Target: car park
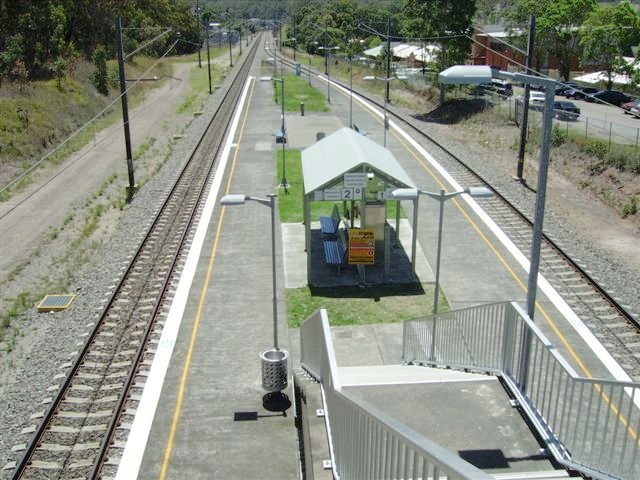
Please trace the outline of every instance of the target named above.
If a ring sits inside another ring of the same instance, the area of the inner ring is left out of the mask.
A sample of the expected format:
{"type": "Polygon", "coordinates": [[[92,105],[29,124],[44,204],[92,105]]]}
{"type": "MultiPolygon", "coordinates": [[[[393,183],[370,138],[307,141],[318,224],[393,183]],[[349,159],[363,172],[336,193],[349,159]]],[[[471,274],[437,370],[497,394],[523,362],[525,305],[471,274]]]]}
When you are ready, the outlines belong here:
{"type": "Polygon", "coordinates": [[[554,101],[554,117],[559,120],[564,121],[573,120],[577,120],[580,115],[580,109],[573,102],[567,101],[554,101]]]}
{"type": "Polygon", "coordinates": [[[625,114],[631,113],[630,112],[630,110],[635,107],[640,107],[640,99],[636,99],[622,104],[621,106],[623,109],[625,114]]]}
{"type": "Polygon", "coordinates": [[[583,99],[598,92],[598,89],[591,87],[580,87],[578,88],[571,89],[565,92],[564,96],[568,99],[583,99]]]}
{"type": "Polygon", "coordinates": [[[581,88],[578,84],[572,82],[560,83],[562,82],[557,82],[557,84],[555,88],[555,95],[565,95],[565,93],[569,90],[581,88]]]}
{"type": "Polygon", "coordinates": [[[624,103],[630,101],[630,97],[622,92],[613,90],[600,90],[592,95],[585,98],[586,101],[591,102],[605,103],[617,106],[620,106],[624,103]]]}

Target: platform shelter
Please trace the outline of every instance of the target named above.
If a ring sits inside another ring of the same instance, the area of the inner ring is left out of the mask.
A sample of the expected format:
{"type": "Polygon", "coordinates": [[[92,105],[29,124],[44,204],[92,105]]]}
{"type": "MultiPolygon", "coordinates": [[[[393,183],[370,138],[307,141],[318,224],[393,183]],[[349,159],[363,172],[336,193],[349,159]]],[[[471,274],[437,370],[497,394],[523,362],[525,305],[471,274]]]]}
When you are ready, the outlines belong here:
{"type": "MultiPolygon", "coordinates": [[[[387,215],[387,201],[393,201],[391,192],[398,188],[416,188],[408,175],[389,150],[350,128],[345,127],[324,138],[302,151],[303,197],[303,208],[305,231],[305,249],[307,253],[307,281],[311,284],[312,263],[311,258],[311,225],[316,219],[311,218],[311,202],[342,202],[342,216],[349,220],[351,228],[355,227],[353,217],[360,217],[357,227],[373,232],[377,250],[381,247],[388,251],[390,240],[386,221],[387,215]]],[[[396,232],[399,224],[399,215],[396,220],[396,232]]],[[[365,260],[362,264],[362,273],[366,264],[365,260]]]]}

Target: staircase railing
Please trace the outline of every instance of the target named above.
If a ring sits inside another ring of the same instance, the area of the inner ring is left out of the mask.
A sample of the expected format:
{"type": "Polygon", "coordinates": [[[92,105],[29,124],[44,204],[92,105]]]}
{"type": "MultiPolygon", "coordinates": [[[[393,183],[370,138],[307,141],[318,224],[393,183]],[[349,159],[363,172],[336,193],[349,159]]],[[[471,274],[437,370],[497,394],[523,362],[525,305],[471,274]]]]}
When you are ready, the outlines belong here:
{"type": "Polygon", "coordinates": [[[301,326],[301,366],[320,382],[326,406],[325,413],[335,478],[344,479],[383,478],[425,479],[429,478],[487,480],[493,478],[462,459],[457,455],[443,448],[369,404],[343,391],[340,384],[326,310],[321,309],[308,318],[301,326]]]}
{"type": "Polygon", "coordinates": [[[488,372],[500,375],[557,460],[561,463],[594,478],[605,479],[634,479],[640,477],[640,384],[602,379],[584,378],[578,375],[519,306],[514,302],[493,304],[449,312],[404,323],[403,358],[406,362],[451,368],[488,372]]]}

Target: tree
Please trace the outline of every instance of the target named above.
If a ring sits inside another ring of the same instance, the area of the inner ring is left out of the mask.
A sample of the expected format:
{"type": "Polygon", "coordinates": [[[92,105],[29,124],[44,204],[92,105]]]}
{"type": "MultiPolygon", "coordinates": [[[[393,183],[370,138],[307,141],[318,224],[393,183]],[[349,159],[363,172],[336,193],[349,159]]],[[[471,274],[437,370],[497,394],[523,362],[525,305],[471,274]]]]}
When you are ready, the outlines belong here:
{"type": "Polygon", "coordinates": [[[99,93],[106,96],[109,93],[108,88],[108,76],[106,58],[106,53],[103,47],[99,45],[95,50],[92,56],[92,62],[95,66],[95,70],[92,77],[93,83],[99,93]]]}
{"type": "Polygon", "coordinates": [[[622,55],[631,54],[631,46],[637,45],[640,40],[640,17],[629,3],[625,1],[614,6],[608,5],[600,7],[592,12],[587,18],[581,30],[581,36],[580,45],[583,49],[583,63],[592,62],[602,68],[607,73],[607,88],[612,89],[614,73],[625,71],[626,65],[622,55]]]}
{"type": "Polygon", "coordinates": [[[530,15],[536,15],[535,70],[543,69],[543,62],[547,53],[553,54],[557,59],[560,76],[566,81],[570,79],[571,63],[572,58],[579,56],[578,34],[579,28],[587,17],[597,6],[597,0],[517,0],[513,7],[507,10],[505,15],[511,32],[521,32],[521,45],[526,41],[526,34],[523,30],[522,26],[527,24],[530,15]]]}
{"type": "Polygon", "coordinates": [[[52,66],[52,70],[57,80],[57,87],[59,90],[62,89],[62,80],[65,76],[67,72],[68,66],[67,62],[64,58],[60,57],[54,61],[52,66]]]}
{"type": "Polygon", "coordinates": [[[475,0],[405,0],[402,9],[404,18],[403,25],[403,33],[408,36],[421,38],[430,43],[439,43],[441,47],[436,62],[436,68],[442,70],[452,65],[465,63],[471,50],[472,21],[475,11],[475,0]]]}

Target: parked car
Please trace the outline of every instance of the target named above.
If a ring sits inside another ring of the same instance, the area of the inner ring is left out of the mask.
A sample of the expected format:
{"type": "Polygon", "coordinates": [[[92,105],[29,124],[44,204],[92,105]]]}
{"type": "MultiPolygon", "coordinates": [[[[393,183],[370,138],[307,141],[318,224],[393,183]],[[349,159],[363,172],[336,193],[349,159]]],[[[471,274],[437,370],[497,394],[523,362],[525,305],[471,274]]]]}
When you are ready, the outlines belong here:
{"type": "Polygon", "coordinates": [[[631,113],[630,112],[630,110],[635,107],[640,107],[640,99],[636,99],[622,104],[621,106],[623,109],[625,114],[631,113]]]}
{"type": "Polygon", "coordinates": [[[638,106],[632,107],[629,111],[629,112],[634,118],[639,119],[640,119],[640,105],[636,105],[638,106]]]}
{"type": "Polygon", "coordinates": [[[529,104],[530,108],[538,110],[542,110],[545,102],[545,93],[540,91],[529,91],[529,104]]]}
{"type": "Polygon", "coordinates": [[[579,85],[573,82],[568,82],[564,83],[558,82],[555,88],[555,95],[562,95],[564,96],[567,91],[573,89],[579,89],[580,87],[579,85]]]}
{"type": "Polygon", "coordinates": [[[585,100],[589,102],[607,103],[612,105],[619,106],[625,103],[630,101],[630,97],[622,92],[613,90],[602,90],[595,93],[591,96],[586,97],[585,100]]]}
{"type": "Polygon", "coordinates": [[[554,115],[556,119],[563,121],[573,120],[577,120],[580,115],[580,109],[573,102],[567,101],[554,101],[554,115]]]}
{"type": "Polygon", "coordinates": [[[571,89],[565,92],[564,96],[568,99],[583,99],[598,92],[598,89],[591,87],[580,87],[578,88],[571,89]]]}

